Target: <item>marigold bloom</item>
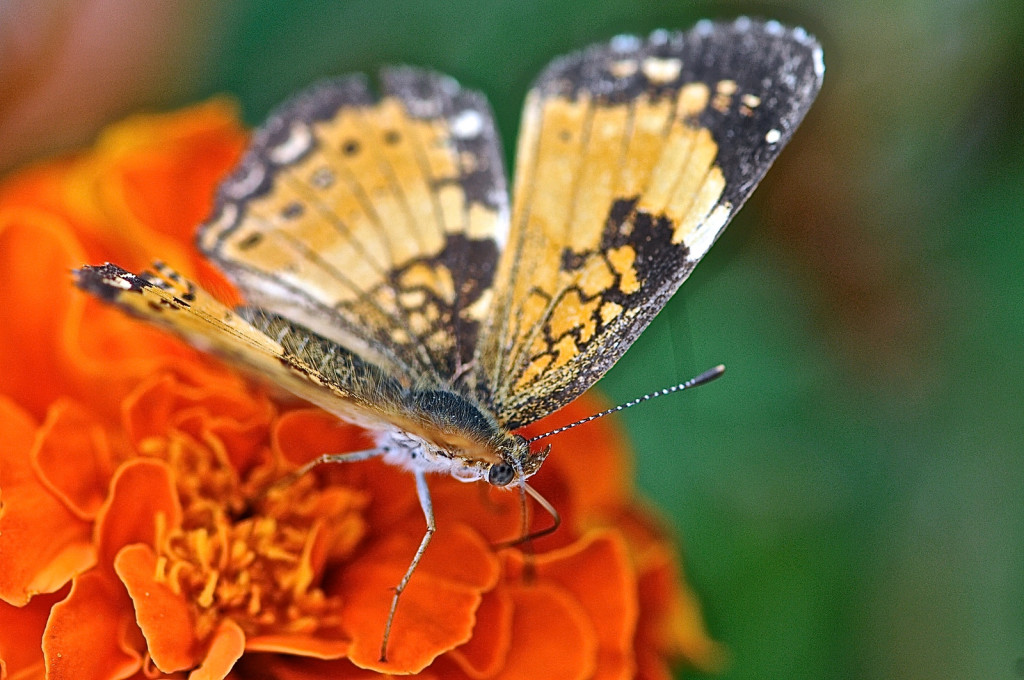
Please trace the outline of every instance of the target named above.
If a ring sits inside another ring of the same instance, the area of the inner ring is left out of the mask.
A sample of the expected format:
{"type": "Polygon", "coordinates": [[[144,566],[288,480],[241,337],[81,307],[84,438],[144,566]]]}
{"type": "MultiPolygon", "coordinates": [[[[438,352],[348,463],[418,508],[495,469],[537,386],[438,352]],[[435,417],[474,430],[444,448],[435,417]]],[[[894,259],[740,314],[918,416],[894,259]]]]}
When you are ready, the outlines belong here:
{"type": "MultiPolygon", "coordinates": [[[[102,679],[186,673],[192,678],[367,678],[375,671],[418,674],[425,678],[667,678],[669,662],[680,658],[699,666],[714,665],[719,651],[705,634],[695,599],[679,580],[672,544],[633,498],[625,444],[610,422],[601,420],[561,435],[535,486],[562,512],[561,530],[535,543],[530,560],[519,549],[494,550],[491,545],[517,536],[521,525],[517,494],[440,477],[431,478],[438,532],[405,593],[393,628],[388,666],[377,661],[388,600],[422,535],[423,521],[411,477],[378,461],[323,467],[291,484],[274,483],[317,455],[365,449],[368,434],[317,410],[272,394],[171,337],[103,306],[72,288],[68,270],[83,263],[110,260],[137,270],[158,256],[228,299],[232,288],[192,249],[192,231],[209,209],[214,186],[239,156],[246,138],[229,104],[214,102],[175,114],[134,118],[111,128],[84,154],[26,169],[0,186],[0,539],[0,677],[102,679]]],[[[586,398],[527,430],[536,434],[598,410],[600,405],[586,398]]]]}

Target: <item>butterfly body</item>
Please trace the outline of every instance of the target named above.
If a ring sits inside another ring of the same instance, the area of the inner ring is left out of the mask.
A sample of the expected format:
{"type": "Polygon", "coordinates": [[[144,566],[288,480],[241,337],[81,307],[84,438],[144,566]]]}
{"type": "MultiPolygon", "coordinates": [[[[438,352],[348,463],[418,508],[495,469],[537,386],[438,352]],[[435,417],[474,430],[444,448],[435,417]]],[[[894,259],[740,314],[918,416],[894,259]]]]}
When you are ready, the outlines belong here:
{"type": "Polygon", "coordinates": [[[676,291],[749,195],[801,121],[821,86],[824,68],[819,44],[803,30],[743,18],[731,23],[702,22],[689,32],[656,31],[646,38],[623,36],[555,61],[540,75],[527,96],[517,148],[513,191],[509,194],[494,119],[484,97],[437,73],[408,67],[383,70],[379,97],[361,75],[319,82],[282,105],[255,134],[243,159],[218,190],[212,216],[199,230],[197,245],[239,287],[249,306],[231,310],[164,265],[141,277],[109,264],[76,271],[78,286],[138,316],[159,324],[328,411],[376,432],[376,448],[344,460],[376,456],[414,473],[429,530],[397,592],[406,584],[433,531],[432,508],[424,477],[429,471],[531,491],[524,481],[538,470],[549,450],[536,452],[514,431],[555,411],[583,393],[614,364],[676,291]]]}

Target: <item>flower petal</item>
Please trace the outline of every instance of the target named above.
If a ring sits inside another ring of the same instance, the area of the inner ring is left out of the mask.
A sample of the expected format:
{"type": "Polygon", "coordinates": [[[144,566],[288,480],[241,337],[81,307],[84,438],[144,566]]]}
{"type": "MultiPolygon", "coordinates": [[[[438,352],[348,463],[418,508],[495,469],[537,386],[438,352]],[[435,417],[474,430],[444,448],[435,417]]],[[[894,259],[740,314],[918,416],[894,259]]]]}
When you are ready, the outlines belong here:
{"type": "Polygon", "coordinates": [[[447,655],[468,677],[478,680],[491,677],[499,671],[506,658],[512,643],[512,621],[514,609],[511,597],[505,589],[498,588],[488,593],[484,598],[477,612],[472,638],[465,644],[453,650],[447,655]]]}
{"type": "Polygon", "coordinates": [[[200,662],[202,652],[200,642],[196,639],[189,603],[165,583],[157,580],[157,557],[149,545],[133,544],[123,547],[114,558],[114,569],[125,586],[134,606],[135,618],[146,640],[149,653],[156,667],[166,673],[184,670],[194,667],[200,662]]]}
{"type": "Polygon", "coordinates": [[[244,652],[246,639],[244,633],[237,623],[229,619],[225,619],[218,628],[214,635],[205,658],[199,667],[189,675],[189,680],[223,680],[228,674],[244,652]]]}
{"type": "Polygon", "coordinates": [[[108,572],[94,570],[75,578],[68,597],[53,606],[43,636],[42,647],[47,669],[47,676],[53,678],[74,678],[78,680],[113,680],[129,676],[141,667],[142,655],[136,650],[142,648],[130,600],[121,583],[108,572]]]}
{"type": "Polygon", "coordinates": [[[69,270],[78,264],[84,253],[63,221],[36,209],[6,209],[0,202],[0,297],[3,301],[3,321],[0,325],[0,392],[11,396],[35,417],[41,419],[50,403],[67,391],[68,382],[63,372],[58,348],[64,321],[78,293],[66,283],[69,270]]]}
{"type": "Polygon", "coordinates": [[[98,146],[101,156],[100,161],[113,172],[105,177],[107,206],[121,210],[141,227],[135,231],[143,243],[152,244],[153,250],[164,239],[179,247],[191,245],[196,226],[209,215],[211,192],[237,162],[247,135],[240,129],[234,105],[225,99],[217,99],[191,108],[186,112],[133,117],[107,130],[98,146]]]}
{"type": "Polygon", "coordinates": [[[28,678],[44,676],[44,661],[40,643],[52,606],[66,597],[70,586],[51,594],[36,595],[28,604],[18,607],[0,601],[0,678],[28,678]]]}
{"type": "Polygon", "coordinates": [[[0,506],[0,557],[4,565],[0,572],[0,599],[15,605],[25,605],[34,594],[53,592],[64,586],[74,576],[88,569],[97,560],[90,536],[91,525],[77,517],[42,484],[30,465],[33,447],[39,448],[43,433],[38,433],[29,416],[0,394],[0,480],[2,499],[0,506]]]}
{"type": "Polygon", "coordinates": [[[568,548],[538,556],[535,564],[536,578],[556,583],[576,598],[595,627],[599,644],[597,673],[592,677],[596,680],[611,680],[617,678],[632,678],[635,670],[632,647],[639,609],[636,579],[623,540],[615,531],[593,531],[568,548]]]}
{"type": "Polygon", "coordinates": [[[393,624],[386,663],[380,661],[380,647],[386,618],[394,588],[406,570],[419,542],[416,529],[408,526],[391,527],[391,534],[372,547],[340,575],[337,594],[342,597],[344,624],[353,641],[348,657],[358,666],[383,672],[406,674],[422,671],[439,655],[470,640],[482,592],[493,587],[499,575],[499,563],[486,542],[474,531],[463,525],[454,524],[439,528],[420,565],[404,592],[393,624]]]}
{"type": "Polygon", "coordinates": [[[561,588],[547,583],[537,583],[513,586],[509,589],[514,608],[512,627],[513,644],[504,667],[494,676],[495,680],[518,680],[522,678],[564,680],[587,679],[596,671],[598,641],[591,622],[579,604],[561,588]]]}
{"type": "MultiPolygon", "coordinates": [[[[564,432],[552,439],[552,454],[545,463],[545,468],[551,467],[558,470],[566,479],[566,486],[571,491],[573,505],[577,507],[597,508],[627,504],[631,501],[633,472],[629,455],[630,449],[621,430],[611,418],[602,418],[564,432]]],[[[608,405],[591,391],[551,415],[522,429],[527,436],[535,436],[587,417],[605,409],[608,405]]]]}
{"type": "MultiPolygon", "coordinates": [[[[358,668],[346,659],[331,660],[276,654],[254,654],[246,653],[239,661],[230,677],[240,680],[248,678],[272,678],[276,680],[322,680],[326,678],[333,680],[374,680],[389,679],[394,676],[383,676],[375,671],[358,668]]],[[[431,673],[432,669],[428,669],[422,673],[415,676],[417,680],[440,680],[441,676],[431,673]]],[[[455,680],[453,677],[444,680],[455,680]]]]}
{"type": "Polygon", "coordinates": [[[350,646],[350,642],[347,638],[340,635],[336,638],[329,637],[328,632],[321,629],[313,634],[297,634],[257,635],[246,639],[245,649],[249,652],[274,652],[321,659],[336,659],[346,656],[350,646]]]}
{"type": "Polygon", "coordinates": [[[84,520],[93,520],[103,502],[113,469],[112,455],[104,430],[82,406],[66,399],[59,399],[51,408],[40,432],[40,443],[35,452],[35,461],[39,468],[42,481],[74,514],[84,520]]]}
{"type": "Polygon", "coordinates": [[[710,638],[704,626],[696,596],[680,582],[674,554],[666,546],[650,547],[645,553],[638,577],[641,614],[636,634],[638,677],[655,680],[672,677],[668,662],[682,657],[695,666],[708,671],[720,670],[725,658],[725,650],[710,638]]]}
{"type": "Polygon", "coordinates": [[[112,565],[117,552],[126,545],[140,543],[155,547],[168,531],[177,528],[181,521],[182,511],[169,469],[161,460],[141,459],[131,459],[117,470],[112,481],[112,492],[97,518],[97,541],[101,566],[112,565]]]}
{"type": "MultiPolygon", "coordinates": [[[[466,484],[447,477],[431,478],[435,515],[439,526],[462,523],[472,527],[494,544],[519,538],[522,533],[522,505],[517,488],[497,488],[485,483],[466,484]]],[[[550,519],[545,513],[533,511],[532,515],[537,529],[548,525],[550,519]]],[[[528,504],[533,501],[527,498],[528,504]]]]}
{"type": "Polygon", "coordinates": [[[307,463],[322,454],[341,453],[365,449],[374,447],[372,438],[366,430],[348,423],[321,409],[301,408],[281,414],[274,423],[272,433],[273,446],[286,462],[298,466],[307,463]]]}

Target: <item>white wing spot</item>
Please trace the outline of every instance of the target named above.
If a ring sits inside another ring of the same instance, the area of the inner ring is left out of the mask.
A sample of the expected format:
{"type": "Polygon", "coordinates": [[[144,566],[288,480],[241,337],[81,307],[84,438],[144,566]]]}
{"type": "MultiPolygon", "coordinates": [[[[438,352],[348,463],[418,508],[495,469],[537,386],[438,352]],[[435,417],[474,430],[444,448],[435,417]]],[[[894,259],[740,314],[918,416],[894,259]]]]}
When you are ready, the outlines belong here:
{"type": "Polygon", "coordinates": [[[705,255],[719,235],[731,216],[732,205],[728,202],[717,206],[711,211],[698,228],[693,241],[686,243],[689,250],[687,258],[693,261],[697,261],[705,255]]]}
{"type": "Polygon", "coordinates": [[[285,165],[295,162],[312,147],[313,141],[312,132],[308,126],[296,124],[291,127],[288,138],[283,142],[269,150],[268,156],[272,162],[278,165],[285,165]]]}
{"type": "Polygon", "coordinates": [[[113,287],[119,288],[125,290],[130,290],[132,287],[132,283],[123,277],[119,276],[117,277],[104,279],[104,282],[113,287]]]}
{"type": "Polygon", "coordinates": [[[451,124],[452,134],[456,137],[463,139],[475,138],[480,135],[483,130],[484,124],[483,118],[479,112],[471,109],[467,109],[459,113],[454,119],[451,124]]]}
{"type": "Polygon", "coordinates": [[[812,56],[815,74],[820,80],[823,76],[825,71],[825,67],[823,59],[823,52],[820,47],[816,47],[813,51],[812,56]]]}
{"type": "Polygon", "coordinates": [[[781,138],[781,132],[777,129],[772,128],[765,135],[765,141],[769,144],[776,144],[781,138]]]}
{"type": "Polygon", "coordinates": [[[677,79],[682,69],[682,61],[677,58],[664,58],[649,57],[642,62],[641,68],[644,74],[651,82],[659,84],[668,83],[677,79]]]}

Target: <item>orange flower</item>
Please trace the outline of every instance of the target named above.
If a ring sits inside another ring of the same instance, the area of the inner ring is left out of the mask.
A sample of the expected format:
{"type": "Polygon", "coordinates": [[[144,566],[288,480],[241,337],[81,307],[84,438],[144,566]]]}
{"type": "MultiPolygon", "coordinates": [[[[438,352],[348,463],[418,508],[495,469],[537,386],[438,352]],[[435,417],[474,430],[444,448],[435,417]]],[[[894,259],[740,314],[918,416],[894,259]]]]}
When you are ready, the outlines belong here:
{"type": "MultiPolygon", "coordinates": [[[[319,455],[366,448],[367,434],[318,410],[275,398],[166,334],[131,320],[72,289],[68,270],[83,263],[109,260],[137,269],[159,256],[225,297],[232,289],[191,247],[193,227],[206,215],[214,186],[239,156],[246,137],[229,105],[217,101],[173,115],[135,118],[109,129],[90,152],[30,168],[0,184],[0,602],[0,677],[102,679],[189,673],[191,678],[366,678],[378,671],[432,678],[667,678],[669,661],[681,658],[702,667],[715,664],[719,651],[704,633],[695,599],[679,582],[672,544],[633,498],[625,444],[606,419],[562,434],[535,485],[563,514],[563,527],[533,545],[534,556],[491,546],[517,536],[521,525],[518,494],[438,477],[431,480],[438,530],[397,611],[386,666],[377,661],[388,600],[424,531],[411,477],[377,461],[321,468],[289,485],[274,485],[290,471],[319,455]]],[[[600,409],[593,399],[584,399],[528,430],[536,434],[600,409]]]]}

